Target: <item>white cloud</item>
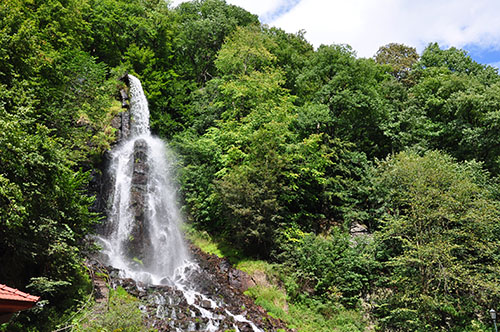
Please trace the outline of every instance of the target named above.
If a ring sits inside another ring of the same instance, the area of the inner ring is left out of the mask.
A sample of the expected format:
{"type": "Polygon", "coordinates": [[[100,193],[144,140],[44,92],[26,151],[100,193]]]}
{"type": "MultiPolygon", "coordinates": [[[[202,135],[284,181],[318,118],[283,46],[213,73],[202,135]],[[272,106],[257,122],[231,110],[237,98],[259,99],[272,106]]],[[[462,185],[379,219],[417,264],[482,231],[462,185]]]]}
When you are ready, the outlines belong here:
{"type": "Polygon", "coordinates": [[[493,47],[500,48],[500,21],[497,16],[500,11],[500,2],[495,0],[422,0],[418,1],[404,0],[352,0],[348,1],[338,0],[303,0],[299,5],[289,12],[268,24],[279,27],[290,32],[295,32],[302,28],[307,31],[306,38],[316,46],[323,44],[341,43],[350,44],[357,52],[359,56],[366,57],[372,56],[380,46],[393,42],[404,43],[411,46],[415,46],[420,51],[430,42],[436,41],[445,46],[451,46],[462,47],[469,44],[475,44],[489,48],[493,47]]]}
{"type": "MultiPolygon", "coordinates": [[[[382,46],[391,42],[402,43],[416,47],[420,53],[428,43],[436,41],[442,46],[453,46],[461,48],[467,45],[475,45],[482,48],[500,49],[500,20],[497,16],[500,12],[500,1],[494,0],[336,0],[225,0],[229,3],[240,6],[259,16],[264,23],[281,28],[289,32],[296,32],[302,29],[306,30],[306,38],[315,46],[338,43],[351,45],[360,57],[370,57],[382,46]],[[275,14],[283,14],[277,18],[275,14]]],[[[182,0],[173,0],[174,6],[182,0]]]]}
{"type": "MultiPolygon", "coordinates": [[[[226,0],[226,2],[243,8],[252,13],[258,15],[261,21],[266,22],[274,18],[275,15],[286,11],[295,4],[301,0],[226,0]]],[[[188,0],[173,0],[171,2],[174,7],[181,3],[188,0]]]]}
{"type": "Polygon", "coordinates": [[[265,17],[272,13],[276,11],[281,7],[285,6],[290,1],[286,0],[231,0],[227,2],[240,7],[244,8],[248,11],[254,14],[257,14],[261,19],[265,19],[265,17]]]}

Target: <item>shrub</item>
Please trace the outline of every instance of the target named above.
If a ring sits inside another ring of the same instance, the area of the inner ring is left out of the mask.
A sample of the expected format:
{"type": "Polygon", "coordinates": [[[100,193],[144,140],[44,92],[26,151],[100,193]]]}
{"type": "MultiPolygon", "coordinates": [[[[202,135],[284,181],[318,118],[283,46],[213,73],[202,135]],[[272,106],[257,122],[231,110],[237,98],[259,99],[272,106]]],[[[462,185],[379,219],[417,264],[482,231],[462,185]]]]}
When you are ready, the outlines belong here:
{"type": "Polygon", "coordinates": [[[371,252],[370,241],[361,240],[351,241],[348,234],[343,233],[337,229],[333,229],[329,236],[319,236],[312,234],[296,233],[288,238],[283,246],[284,252],[279,256],[285,263],[287,289],[292,299],[299,300],[311,297],[325,303],[339,303],[351,308],[355,307],[362,295],[368,293],[374,277],[372,271],[377,267],[371,252]]]}

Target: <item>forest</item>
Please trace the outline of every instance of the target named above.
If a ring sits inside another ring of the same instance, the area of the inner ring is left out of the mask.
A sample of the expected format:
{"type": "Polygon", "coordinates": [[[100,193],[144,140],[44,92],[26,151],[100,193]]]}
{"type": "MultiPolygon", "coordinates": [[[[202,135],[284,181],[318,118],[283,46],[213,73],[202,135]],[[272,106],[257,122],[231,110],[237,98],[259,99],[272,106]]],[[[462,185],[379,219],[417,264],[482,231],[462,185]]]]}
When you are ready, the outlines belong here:
{"type": "MultiPolygon", "coordinates": [[[[222,0],[196,0],[174,7],[165,0],[2,0],[0,10],[0,282],[41,297],[43,303],[0,327],[0,331],[53,331],[62,326],[88,298],[92,287],[84,260],[96,247],[90,236],[105,217],[96,207],[93,188],[105,154],[117,137],[111,121],[121,110],[118,78],[128,71],[140,78],[148,98],[153,132],[168,142],[178,156],[178,178],[183,209],[188,227],[230,247],[237,256],[264,262],[275,269],[279,287],[291,309],[319,318],[316,326],[297,331],[490,331],[493,326],[487,310],[498,307],[500,296],[500,77],[496,68],[473,61],[466,51],[430,43],[420,55],[414,47],[393,43],[381,46],[373,58],[359,58],[349,45],[322,45],[316,49],[306,40],[304,31],[293,34],[261,24],[257,16],[222,0]]],[[[252,296],[265,303],[257,289],[252,296]]]]}

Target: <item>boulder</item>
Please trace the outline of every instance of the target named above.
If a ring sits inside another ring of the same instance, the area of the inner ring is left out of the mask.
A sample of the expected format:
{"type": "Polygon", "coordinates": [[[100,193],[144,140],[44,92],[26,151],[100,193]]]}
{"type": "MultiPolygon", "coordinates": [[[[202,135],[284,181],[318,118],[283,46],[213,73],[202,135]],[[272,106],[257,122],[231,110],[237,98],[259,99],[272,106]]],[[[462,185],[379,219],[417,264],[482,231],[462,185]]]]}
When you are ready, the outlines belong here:
{"type": "Polygon", "coordinates": [[[350,234],[355,236],[358,235],[364,235],[368,233],[368,228],[364,225],[357,222],[353,222],[350,228],[350,234]]]}
{"type": "Polygon", "coordinates": [[[236,269],[231,269],[228,273],[228,280],[229,284],[240,292],[243,292],[256,285],[256,284],[248,274],[240,270],[236,269]]]}

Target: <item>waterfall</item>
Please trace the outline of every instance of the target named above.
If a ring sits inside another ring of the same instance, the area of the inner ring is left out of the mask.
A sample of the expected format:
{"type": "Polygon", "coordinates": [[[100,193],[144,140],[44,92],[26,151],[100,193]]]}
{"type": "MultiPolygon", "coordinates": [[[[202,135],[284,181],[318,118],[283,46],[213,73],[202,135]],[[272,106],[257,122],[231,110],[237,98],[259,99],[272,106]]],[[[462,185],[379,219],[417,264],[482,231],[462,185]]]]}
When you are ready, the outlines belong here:
{"type": "Polygon", "coordinates": [[[103,245],[102,253],[111,265],[121,270],[124,277],[128,277],[149,284],[167,284],[188,260],[187,250],[179,228],[182,219],[176,203],[176,191],[172,179],[175,160],[171,152],[162,140],[151,135],[149,125],[149,108],[140,81],[132,75],[128,75],[129,79],[131,103],[130,108],[131,117],[130,136],[118,145],[111,153],[111,163],[109,170],[114,181],[108,220],[111,230],[109,235],[100,238],[103,245]]]}
{"type": "MultiPolygon", "coordinates": [[[[97,237],[102,245],[101,254],[107,264],[118,270],[122,280],[132,280],[151,291],[142,293],[148,304],[155,303],[154,315],[158,321],[158,331],[214,331],[229,329],[258,332],[264,331],[243,315],[249,310],[241,300],[229,306],[239,295],[232,290],[221,290],[219,284],[215,284],[216,277],[209,275],[207,269],[203,269],[190,257],[180,230],[182,218],[177,205],[176,191],[173,179],[175,159],[168,147],[161,139],[152,136],[149,127],[149,108],[140,81],[132,75],[128,75],[130,91],[130,135],[121,141],[111,152],[111,161],[108,172],[113,183],[109,204],[106,235],[97,237]]],[[[261,311],[254,309],[254,313],[263,323],[261,311]]],[[[219,269],[229,269],[220,264],[219,269]]]]}

